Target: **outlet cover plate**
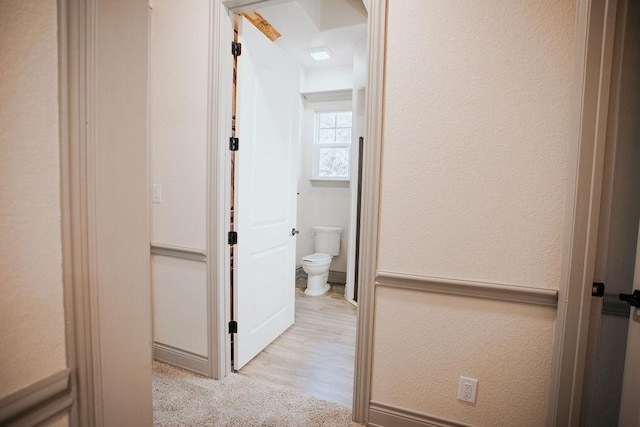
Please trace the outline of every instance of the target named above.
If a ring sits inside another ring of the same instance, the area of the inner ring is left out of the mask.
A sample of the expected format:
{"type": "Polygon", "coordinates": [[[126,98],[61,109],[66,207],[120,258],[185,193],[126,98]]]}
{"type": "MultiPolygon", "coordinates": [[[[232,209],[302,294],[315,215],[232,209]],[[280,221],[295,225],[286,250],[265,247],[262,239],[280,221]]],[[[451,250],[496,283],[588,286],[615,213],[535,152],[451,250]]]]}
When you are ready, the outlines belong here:
{"type": "Polygon", "coordinates": [[[459,381],[458,400],[475,403],[476,399],[477,386],[478,380],[473,378],[461,376],[459,381]]]}

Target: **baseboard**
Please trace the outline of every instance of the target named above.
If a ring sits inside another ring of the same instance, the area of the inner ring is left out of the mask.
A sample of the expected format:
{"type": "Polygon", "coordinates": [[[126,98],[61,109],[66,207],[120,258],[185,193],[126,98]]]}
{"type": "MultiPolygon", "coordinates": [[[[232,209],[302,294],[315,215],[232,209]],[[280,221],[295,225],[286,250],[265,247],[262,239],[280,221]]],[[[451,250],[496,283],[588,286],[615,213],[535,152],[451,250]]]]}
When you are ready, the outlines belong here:
{"type": "MultiPolygon", "coordinates": [[[[329,275],[328,282],[333,284],[346,285],[346,272],[342,272],[330,270],[329,275]]],[[[302,267],[298,267],[296,270],[296,274],[295,276],[296,282],[300,280],[307,280],[307,275],[304,271],[302,267]]],[[[304,286],[296,283],[296,287],[300,287],[304,288],[304,286]]]]}
{"type": "Polygon", "coordinates": [[[70,382],[70,370],[66,369],[0,399],[0,426],[28,426],[39,425],[67,411],[71,408],[73,401],[70,382]]]}
{"type": "Polygon", "coordinates": [[[369,410],[369,420],[368,425],[375,427],[469,427],[469,424],[463,424],[442,418],[412,411],[402,408],[373,401],[371,400],[369,410]]]}
{"type": "Polygon", "coordinates": [[[202,375],[209,376],[209,370],[210,368],[208,358],[164,344],[156,342],[153,343],[153,355],[154,359],[168,364],[194,372],[202,375]]]}
{"type": "Polygon", "coordinates": [[[330,271],[329,274],[328,282],[330,283],[344,285],[346,284],[346,272],[330,271]]]}

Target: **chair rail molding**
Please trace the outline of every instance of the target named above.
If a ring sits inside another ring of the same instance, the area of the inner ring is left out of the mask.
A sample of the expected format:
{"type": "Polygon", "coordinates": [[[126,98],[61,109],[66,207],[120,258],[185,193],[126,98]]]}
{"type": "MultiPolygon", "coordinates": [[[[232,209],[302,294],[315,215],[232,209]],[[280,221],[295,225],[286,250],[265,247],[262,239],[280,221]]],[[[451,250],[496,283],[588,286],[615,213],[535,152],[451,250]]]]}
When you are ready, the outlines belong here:
{"type": "Polygon", "coordinates": [[[460,296],[482,298],[515,302],[556,307],[558,300],[558,291],[554,289],[538,288],[484,282],[435,277],[383,271],[378,271],[376,278],[376,286],[382,286],[408,289],[419,291],[451,294],[460,296]]]}
{"type": "Polygon", "coordinates": [[[208,258],[205,250],[199,249],[182,247],[156,243],[151,243],[151,254],[175,258],[178,258],[196,261],[206,262],[208,258]]]}
{"type": "Polygon", "coordinates": [[[73,402],[69,369],[65,369],[0,399],[0,425],[11,426],[38,425],[54,417],[70,410],[73,402]]]}

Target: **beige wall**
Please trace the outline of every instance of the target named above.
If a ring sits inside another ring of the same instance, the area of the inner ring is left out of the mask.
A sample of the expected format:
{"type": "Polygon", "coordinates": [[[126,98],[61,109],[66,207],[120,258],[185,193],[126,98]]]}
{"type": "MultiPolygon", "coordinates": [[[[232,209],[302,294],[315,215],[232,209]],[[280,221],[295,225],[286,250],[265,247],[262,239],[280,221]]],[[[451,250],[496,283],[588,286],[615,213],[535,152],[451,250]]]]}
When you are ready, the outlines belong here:
{"type": "Polygon", "coordinates": [[[206,246],[206,200],[208,61],[209,0],[155,0],[152,15],[151,38],[151,64],[150,68],[151,92],[152,182],[162,186],[162,203],[153,203],[153,225],[152,238],[153,242],[204,250],[206,246]]]}
{"type": "Polygon", "coordinates": [[[58,74],[56,0],[2,0],[0,4],[0,139],[0,361],[0,398],[66,368],[65,334],[63,302],[61,238],[59,138],[58,131],[58,74]]]}
{"type": "Polygon", "coordinates": [[[387,52],[386,97],[379,265],[381,269],[537,287],[556,288],[559,282],[568,137],[569,139],[574,26],[574,1],[541,1],[507,2],[494,0],[489,2],[432,1],[390,2],[387,52]]]}
{"type": "Polygon", "coordinates": [[[546,391],[548,387],[555,316],[555,308],[413,291],[379,288],[376,297],[376,325],[374,340],[376,347],[373,369],[372,400],[473,425],[521,425],[542,426],[546,415],[546,391]],[[464,403],[457,400],[458,380],[461,375],[479,379],[476,404],[464,403]]]}
{"type": "MultiPolygon", "coordinates": [[[[559,283],[572,90],[575,7],[574,1],[403,1],[389,1],[379,253],[379,270],[520,286],[558,289],[559,283]]],[[[371,399],[432,415],[480,425],[544,425],[550,368],[555,310],[537,306],[379,288],[376,297],[373,388],[371,399]],[[457,384],[460,374],[479,379],[477,404],[469,405],[457,401],[457,384]]]]}
{"type": "MultiPolygon", "coordinates": [[[[151,80],[151,101],[152,183],[162,185],[162,203],[152,203],[152,242],[206,251],[207,112],[209,43],[209,0],[156,0],[152,11],[150,76],[151,80]]],[[[208,356],[207,319],[206,263],[153,255],[153,279],[154,341],[202,355],[208,356]]]]}
{"type": "Polygon", "coordinates": [[[94,137],[95,159],[88,162],[95,177],[91,192],[94,197],[95,214],[92,223],[95,233],[89,234],[96,257],[94,275],[98,302],[99,358],[101,371],[100,384],[102,394],[96,404],[102,412],[104,426],[143,426],[152,424],[151,357],[151,288],[149,243],[150,239],[147,99],[148,91],[148,2],[144,0],[98,0],[95,27],[95,80],[93,86],[97,113],[94,120],[89,119],[89,130],[94,137]]]}

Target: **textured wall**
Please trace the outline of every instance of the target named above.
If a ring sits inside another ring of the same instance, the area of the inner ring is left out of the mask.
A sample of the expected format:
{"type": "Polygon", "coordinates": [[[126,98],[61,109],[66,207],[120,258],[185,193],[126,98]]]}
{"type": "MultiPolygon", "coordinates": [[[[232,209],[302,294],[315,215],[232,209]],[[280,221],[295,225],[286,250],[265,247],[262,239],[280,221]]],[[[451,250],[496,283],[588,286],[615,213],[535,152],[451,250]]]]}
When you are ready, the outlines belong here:
{"type": "MultiPolygon", "coordinates": [[[[384,270],[431,276],[557,289],[559,283],[571,107],[575,13],[574,1],[389,1],[379,252],[378,267],[384,270]]],[[[376,297],[373,399],[421,412],[477,425],[544,425],[550,369],[555,311],[549,308],[380,288],[376,297]],[[470,405],[457,401],[457,384],[460,374],[479,379],[477,404],[470,405]]]]}
{"type": "Polygon", "coordinates": [[[207,319],[206,264],[202,262],[159,256],[153,256],[153,283],[154,341],[204,356],[208,356],[207,319]]]}
{"type": "MultiPolygon", "coordinates": [[[[162,203],[152,203],[152,242],[157,243],[206,250],[207,119],[209,2],[205,0],[156,0],[152,11],[151,32],[151,106],[152,182],[162,186],[162,203]]],[[[154,340],[171,346],[207,356],[206,271],[203,263],[153,256],[153,269],[154,340]]]]}
{"type": "Polygon", "coordinates": [[[376,322],[375,345],[372,385],[372,400],[474,425],[499,426],[520,425],[543,426],[546,414],[546,393],[549,383],[555,312],[553,308],[438,294],[380,288],[377,292],[376,316],[384,321],[376,322]],[[457,401],[458,380],[460,375],[479,379],[476,404],[457,401]]]}
{"type": "Polygon", "coordinates": [[[571,82],[573,69],[574,1],[508,1],[463,1],[390,1],[389,9],[384,146],[379,264],[381,269],[556,289],[559,280],[566,174],[566,156],[570,127],[571,82]]]}
{"type": "Polygon", "coordinates": [[[0,299],[0,364],[0,398],[66,367],[61,255],[59,143],[58,126],[58,76],[56,0],[2,0],[0,4],[0,299]]]}
{"type": "Polygon", "coordinates": [[[153,227],[152,236],[153,242],[200,249],[206,249],[206,221],[207,109],[209,4],[207,0],[176,1],[172,0],[155,0],[152,15],[151,48],[151,103],[152,183],[162,185],[162,203],[152,205],[153,227]]]}

